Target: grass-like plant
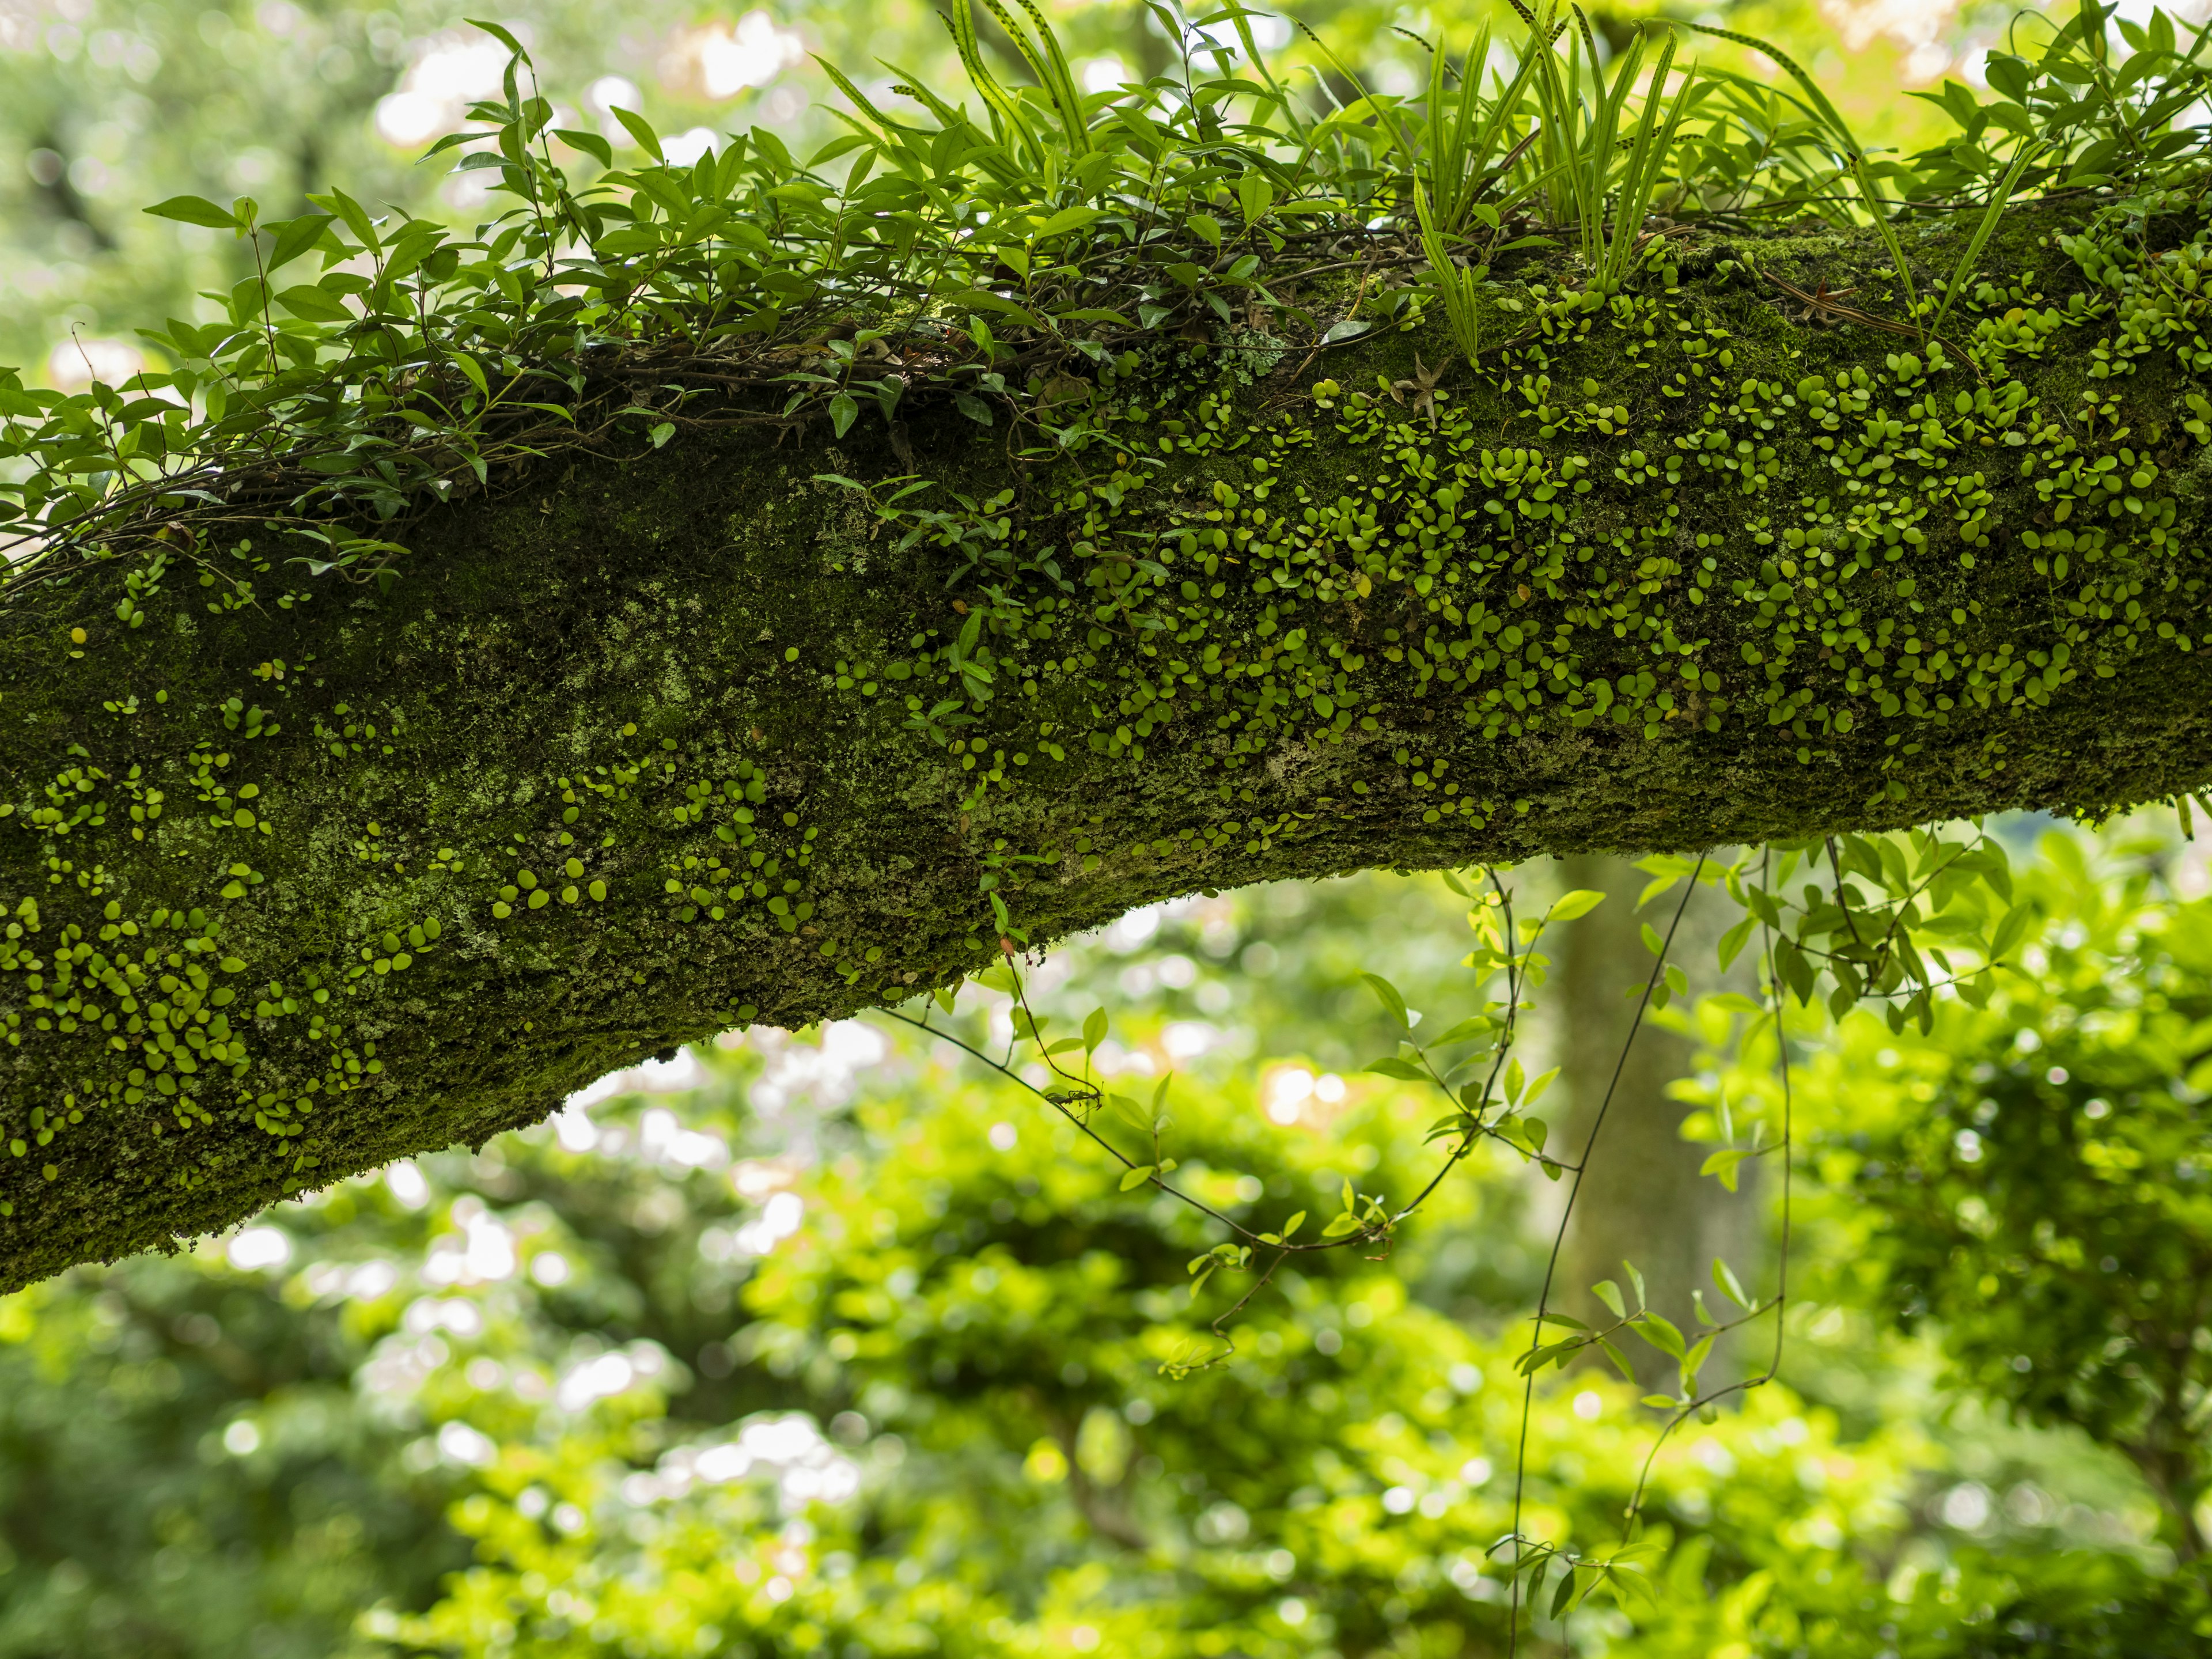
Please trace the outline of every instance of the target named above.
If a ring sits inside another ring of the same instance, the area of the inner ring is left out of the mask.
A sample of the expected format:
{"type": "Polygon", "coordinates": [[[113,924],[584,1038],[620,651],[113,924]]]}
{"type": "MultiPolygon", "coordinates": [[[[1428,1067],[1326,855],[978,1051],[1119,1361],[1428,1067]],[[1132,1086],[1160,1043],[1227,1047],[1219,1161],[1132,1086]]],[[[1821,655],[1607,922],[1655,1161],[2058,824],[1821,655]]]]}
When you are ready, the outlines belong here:
{"type": "Polygon", "coordinates": [[[1530,15],[1512,72],[1482,82],[1492,38],[1479,34],[1454,87],[1439,53],[1422,95],[1352,98],[1267,65],[1241,0],[1225,11],[1243,47],[1190,52],[1158,77],[1109,93],[1081,93],[1049,26],[1028,0],[983,0],[1035,77],[1011,86],[983,58],[969,0],[955,0],[948,17],[977,108],[907,76],[894,113],[832,68],[849,131],[804,159],[759,127],[680,166],[638,115],[621,115],[643,158],[622,162],[598,131],[562,130],[517,40],[501,94],[471,107],[471,127],[433,148],[487,179],[501,210],[470,235],[428,221],[377,215],[335,187],[301,216],[269,221],[255,202],[179,198],[149,211],[233,234],[251,269],[216,319],[148,331],[167,366],[73,394],[0,380],[0,538],[20,550],[0,592],[60,574],[87,556],[210,562],[241,544],[354,576],[395,576],[416,513],[550,452],[624,453],[708,425],[825,423],[836,432],[930,399],[975,420],[1064,430],[1071,381],[1109,385],[1133,353],[1176,349],[1264,321],[1277,336],[1319,340],[1383,261],[1424,258],[1461,351],[1473,356],[1480,269],[1543,239],[1568,238],[1585,282],[1625,282],[1655,203],[1676,222],[1870,224],[1891,254],[1907,327],[1948,323],[2004,202],[2058,193],[2113,205],[2116,224],[2184,210],[2205,177],[2206,29],[2121,19],[2098,0],[2061,24],[2027,20],[1990,63],[1986,100],[1954,83],[1933,97],[1960,127],[1955,139],[1908,158],[1870,157],[1807,70],[1767,41],[1701,24],[1647,25],[1603,76],[1586,20],[1530,15]],[[1924,301],[1893,220],[1967,204],[1984,217],[1938,298],[1924,301]],[[1768,54],[1792,84],[1771,87],[1719,66],[1675,67],[1677,31],[1721,37],[1768,54]],[[1491,252],[1462,268],[1475,227],[1491,252]]]}
{"type": "Polygon", "coordinates": [[[1471,367],[1477,362],[1481,346],[1478,295],[1488,271],[1487,265],[1464,270],[1453,259],[1424,185],[1417,177],[1411,185],[1430,280],[1455,346],[1471,367]]]}

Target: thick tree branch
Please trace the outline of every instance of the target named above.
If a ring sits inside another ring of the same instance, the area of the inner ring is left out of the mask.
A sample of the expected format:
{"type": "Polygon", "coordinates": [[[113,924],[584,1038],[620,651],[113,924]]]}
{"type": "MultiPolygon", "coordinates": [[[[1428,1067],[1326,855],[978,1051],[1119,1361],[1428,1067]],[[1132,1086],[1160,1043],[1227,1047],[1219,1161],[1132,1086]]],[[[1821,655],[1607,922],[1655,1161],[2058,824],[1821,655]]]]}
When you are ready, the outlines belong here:
{"type": "Polygon", "coordinates": [[[2203,547],[2211,470],[2166,337],[2135,350],[2094,289],[2019,216],[1984,267],[2009,295],[1953,313],[1954,337],[1989,321],[1981,363],[1929,376],[1898,336],[1822,322],[1747,266],[1894,313],[1871,244],[1800,237],[1704,248],[1605,306],[1530,290],[1486,320],[1511,345],[1470,374],[1435,331],[1378,331],[1298,374],[1308,352],[1249,337],[1101,386],[1082,359],[988,429],[918,392],[899,432],[684,437],[625,465],[553,459],[422,526],[403,579],[387,591],[343,586],[228,550],[130,591],[119,561],[26,596],[0,625],[0,887],[11,921],[0,954],[0,1286],[231,1223],[271,1200],[407,1153],[532,1122],[602,1071],[745,1019],[797,1025],[908,996],[980,964],[999,948],[990,891],[1037,944],[1199,886],[1585,850],[1686,849],[2027,807],[2101,811],[2212,779],[2203,547]],[[883,520],[832,472],[864,485],[920,474],[934,520],[883,520]]]}

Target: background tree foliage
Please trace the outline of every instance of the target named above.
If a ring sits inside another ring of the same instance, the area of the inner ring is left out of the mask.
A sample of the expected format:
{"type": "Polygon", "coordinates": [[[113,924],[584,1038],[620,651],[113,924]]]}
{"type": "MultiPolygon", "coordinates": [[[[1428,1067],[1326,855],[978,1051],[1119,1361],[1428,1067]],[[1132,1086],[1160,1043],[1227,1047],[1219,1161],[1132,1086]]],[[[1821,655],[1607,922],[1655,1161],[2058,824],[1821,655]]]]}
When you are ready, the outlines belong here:
{"type": "MultiPolygon", "coordinates": [[[[1252,1306],[1227,1364],[1167,1376],[1222,1303],[1188,1295],[1189,1262],[1217,1239],[1188,1210],[1139,1192],[1034,1098],[945,1045],[878,1018],[798,1036],[756,1031],[616,1079],[544,1128],[344,1183],[183,1256],[78,1272],[0,1302],[0,1654],[1451,1655],[1503,1650],[1508,1620],[1491,1545],[1511,1525],[1522,1352],[1561,1190],[1500,1147],[1474,1154],[1388,1250],[1304,1258],[1252,1306]]],[[[2212,1030],[2203,858],[2162,817],[2104,839],[2010,825],[2034,943],[1983,1009],[1947,998],[1927,1032],[1794,1012],[1799,1237],[1784,1380],[1668,1438],[1654,1462],[1644,1575],[1657,1592],[1535,1617],[1536,1649],[1656,1656],[2187,1654],[2212,1637],[2199,1555],[2205,1448],[2203,1104],[2212,1030]]],[[[380,99],[442,96],[467,39],[444,14],[267,5],[248,12],[24,9],[7,19],[17,153],[4,354],[68,380],[70,325],[92,349],[237,278],[235,247],[138,218],[138,204],[180,192],[283,199],[325,176],[374,177],[415,211],[469,213],[374,131],[380,99]]],[[[1255,1224],[1334,1212],[1341,1183],[1402,1194],[1427,1178],[1434,1100],[1361,1067],[1401,1036],[1357,976],[1387,972],[1415,1010],[1452,1006],[1465,908],[1433,880],[1376,876],[1161,906],[1053,958],[1030,992],[1067,1030],[1103,1000],[1114,1019],[1100,1065],[1143,1096],[1168,1071],[1182,1184],[1255,1224]]],[[[639,10],[610,42],[604,15],[544,7],[527,19],[550,82],[631,78],[657,125],[820,118],[770,104],[796,65],[734,100],[708,98],[713,63],[750,41],[756,67],[789,49],[741,17],[639,10]]],[[[1698,1146],[1771,1146],[1780,1113],[1773,1041],[1705,942],[1660,1023],[1676,1060],[1620,1106],[1698,1146]]],[[[1607,1371],[1583,1366],[1540,1384],[1527,1432],[1530,1532],[1594,1546],[1612,1536],[1662,1419],[1607,1371]]],[[[1642,1218],[1664,1248],[1731,1203],[1731,1236],[1773,1248],[1778,1171],[1762,1153],[1642,1218]]],[[[945,52],[920,8],[769,19],[843,61],[945,52]]],[[[1643,876],[1606,881],[1611,946],[1575,963],[1606,996],[1649,968],[1629,912],[1643,876]]],[[[1137,9],[1097,5],[1066,17],[1078,51],[1137,64],[1165,45],[1137,9]]],[[[1379,8],[1313,15],[1380,77],[1410,61],[1379,8]]],[[[1013,1033],[1005,996],[970,988],[947,1029],[1000,1054],[1013,1033]]],[[[1550,1024],[1534,1039],[1571,1063],[1588,1031],[1550,1024]]],[[[1861,88],[1893,73],[1881,51],[1845,60],[1861,88]]],[[[1537,868],[1520,877],[1538,898],[1589,881],[1537,868]]]]}

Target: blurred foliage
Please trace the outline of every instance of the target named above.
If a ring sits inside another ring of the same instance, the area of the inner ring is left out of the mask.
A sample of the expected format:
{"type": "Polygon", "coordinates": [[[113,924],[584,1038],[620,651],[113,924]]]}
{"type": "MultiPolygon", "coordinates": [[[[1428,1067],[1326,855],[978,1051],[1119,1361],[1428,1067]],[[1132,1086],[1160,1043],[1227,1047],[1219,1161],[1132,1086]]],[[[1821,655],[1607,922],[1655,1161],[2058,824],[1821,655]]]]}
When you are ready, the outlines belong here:
{"type": "Polygon", "coordinates": [[[1886,1219],[1872,1237],[1881,1303],[1906,1329],[1933,1321],[1960,1380],[2037,1423],[2071,1425],[2139,1467],[2161,1504],[2167,1541],[2193,1555],[2205,1546],[2196,1513],[2212,1479],[2205,1429],[2212,1370],[2212,1128],[2203,1107],[2212,1084],[2212,903],[2173,904],[2157,890],[2154,845],[2123,846],[2114,866],[2097,867],[2069,838],[2050,839],[2030,900],[2065,923],[2045,937],[2040,972],[2014,979],[1988,1010],[1954,1012],[1924,1045],[1871,1056],[1875,1094],[1891,1097],[1861,1131],[1855,1188],[1886,1219]]]}
{"type": "MultiPolygon", "coordinates": [[[[1477,1150],[1377,1261],[1350,1251],[1303,1259],[1251,1305],[1231,1362],[1176,1382],[1160,1365],[1237,1287],[1188,1296],[1186,1261],[1219,1234],[1159,1194],[1121,1192],[1117,1169],[1031,1095],[931,1039],[874,1019],[795,1036],[757,1030],[609,1081],[541,1128],[341,1185],[179,1257],[83,1270],[0,1303],[1,1653],[83,1655],[1460,1655],[1504,1650],[1504,1582],[1485,1553],[1510,1527],[1522,1351],[1558,1189],[1502,1149],[1477,1150]]],[[[1887,1195],[2000,1172],[2003,1116],[1978,1126],[1984,1156],[1963,1166],[1946,1109],[1969,1121],[1994,1077],[1940,1104],[1993,1053],[2057,1061],[2149,1124],[2190,1099],[2186,984],[2161,982],[2144,1044],[2110,1021],[2102,951],[2142,953],[2160,915],[2177,963],[2199,933],[2136,843],[2053,837],[2019,883],[2046,924],[2039,955],[1980,1012],[1946,1000],[1928,1036],[1853,1012],[1838,1030],[1795,1023],[1800,1283],[1784,1379],[1666,1441],[1654,1465],[1646,1570],[1655,1596],[1536,1620],[1534,1650],[1650,1656],[2187,1654],[2211,1633],[2200,1585],[2159,1542],[2159,1501],[2093,1414],[2028,1402],[1982,1349],[2022,1343],[2044,1376],[2102,1352],[2102,1328],[1982,1329],[2004,1298],[1931,1300],[1908,1245],[1936,1218],[1887,1195]],[[1918,1334],[1883,1334],[1908,1305],[1918,1334]]],[[[1052,957],[1030,981],[1038,1008],[1071,1019],[1103,996],[1114,1029],[1099,1061],[1133,1089],[1167,1073],[1180,1180],[1239,1219],[1328,1208],[1342,1181],[1404,1194],[1434,1167],[1422,1091],[1350,1069],[1395,1034],[1358,971],[1387,967],[1415,1008],[1446,1008],[1463,980],[1464,908],[1436,881],[1377,875],[1158,906],[1052,957]]],[[[1583,1370],[1539,1387],[1528,1437],[1528,1531],[1605,1548],[1661,1422],[1625,1386],[1583,1370]]],[[[1734,1002],[1711,996],[1668,1011],[1707,1051],[1683,1091],[1747,1122],[1770,1109],[1775,1072],[1734,1002]]],[[[947,1028],[997,1053],[1012,1036],[1006,999],[970,988],[947,1028]]],[[[2142,1199],[2084,1181],[2071,1202],[2085,1236],[2142,1199]]]]}

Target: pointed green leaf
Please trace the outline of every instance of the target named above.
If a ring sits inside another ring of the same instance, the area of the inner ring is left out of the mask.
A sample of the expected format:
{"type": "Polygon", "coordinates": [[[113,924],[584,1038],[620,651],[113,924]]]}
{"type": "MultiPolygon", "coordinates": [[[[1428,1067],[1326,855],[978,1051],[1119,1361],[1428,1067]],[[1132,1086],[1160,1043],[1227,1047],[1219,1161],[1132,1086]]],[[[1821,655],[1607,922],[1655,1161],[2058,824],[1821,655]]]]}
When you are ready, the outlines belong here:
{"type": "Polygon", "coordinates": [[[1117,1093],[1109,1093],[1107,1097],[1109,1107],[1126,1122],[1142,1133],[1150,1134],[1154,1126],[1152,1117],[1139,1103],[1127,1096],[1117,1093]]]}
{"type": "Polygon", "coordinates": [[[187,195],[173,198],[143,210],[149,215],[213,228],[236,229],[239,224],[236,215],[201,197],[187,195]]]}
{"type": "Polygon", "coordinates": [[[464,352],[455,354],[452,361],[480,395],[489,398],[488,383],[483,367],[471,356],[464,352]]]}
{"type": "Polygon", "coordinates": [[[1717,951],[1718,966],[1723,973],[1727,970],[1747,941],[1755,923],[1755,918],[1747,915],[1743,920],[1728,930],[1720,941],[1717,951]]]}
{"type": "Polygon", "coordinates": [[[1640,1315],[1631,1328],[1651,1345],[1679,1360],[1686,1353],[1686,1345],[1680,1329],[1662,1316],[1647,1310],[1640,1315]]]}
{"type": "Polygon", "coordinates": [[[275,241],[268,257],[266,269],[272,272],[309,251],[323,240],[332,221],[324,214],[309,214],[264,228],[275,232],[275,241]]]}
{"type": "Polygon", "coordinates": [[[1737,1191],[1738,1167],[1749,1154],[1747,1150],[1726,1146],[1709,1155],[1701,1164],[1699,1176],[1717,1175],[1725,1189],[1732,1193],[1737,1191]]]}
{"type": "Polygon", "coordinates": [[[1036,240],[1046,240],[1087,227],[1103,216],[1102,210],[1091,208],[1077,206],[1062,209],[1040,225],[1035,234],[1036,240]]]}
{"type": "Polygon", "coordinates": [[[526,62],[529,61],[528,55],[516,37],[507,28],[495,23],[469,18],[470,25],[491,35],[507,49],[515,58],[526,62]]]}
{"type": "Polygon", "coordinates": [[[1573,921],[1589,914],[1603,902],[1608,895],[1600,890],[1573,890],[1560,896],[1551,907],[1547,914],[1550,921],[1559,922],[1573,921]]]}
{"type": "Polygon", "coordinates": [[[1410,1029],[1407,1007],[1403,997],[1391,982],[1379,975],[1364,971],[1360,976],[1381,1002],[1386,1012],[1402,1028],[1410,1029]]]}
{"type": "Polygon", "coordinates": [[[1712,1263],[1712,1273],[1717,1287],[1740,1307],[1748,1309],[1752,1304],[1734,1273],[1723,1259],[1717,1255],[1712,1263]]]}
{"type": "Polygon", "coordinates": [[[618,107],[610,111],[631,136],[639,147],[657,161],[665,161],[665,152],[654,130],[641,116],[618,107]]]}
{"type": "Polygon", "coordinates": [[[295,315],[311,321],[327,322],[352,322],[356,315],[343,304],[339,295],[318,287],[300,285],[279,292],[274,296],[278,302],[295,315]]]}
{"type": "Polygon", "coordinates": [[[1697,1379],[1703,1364],[1711,1352],[1717,1336],[1709,1333],[1699,1339],[1682,1358],[1680,1368],[1682,1391],[1685,1395],[1694,1395],[1697,1391],[1697,1379]]]}
{"type": "Polygon", "coordinates": [[[1426,1074],[1419,1068],[1405,1060],[1393,1057],[1386,1057],[1371,1062],[1364,1069],[1368,1072],[1411,1082],[1425,1082],[1428,1080],[1426,1074]]]}
{"type": "Polygon", "coordinates": [[[571,148],[591,156],[603,168],[610,168],[614,165],[611,147],[605,137],[595,132],[570,129],[554,129],[551,137],[571,148]]]}

